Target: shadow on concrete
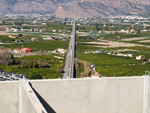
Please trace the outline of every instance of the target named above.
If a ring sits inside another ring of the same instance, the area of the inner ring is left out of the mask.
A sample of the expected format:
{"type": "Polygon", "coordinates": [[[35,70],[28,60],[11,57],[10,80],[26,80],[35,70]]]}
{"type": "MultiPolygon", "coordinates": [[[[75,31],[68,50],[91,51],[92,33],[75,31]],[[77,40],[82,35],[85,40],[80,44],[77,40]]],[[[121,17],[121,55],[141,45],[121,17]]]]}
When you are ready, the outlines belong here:
{"type": "Polygon", "coordinates": [[[74,64],[74,72],[73,76],[74,74],[73,78],[76,78],[76,69],[74,64]]]}
{"type": "Polygon", "coordinates": [[[33,88],[31,83],[29,83],[29,84],[36,95],[45,109],[48,113],[56,113],[50,105],[41,97],[37,91],[33,88]]]}

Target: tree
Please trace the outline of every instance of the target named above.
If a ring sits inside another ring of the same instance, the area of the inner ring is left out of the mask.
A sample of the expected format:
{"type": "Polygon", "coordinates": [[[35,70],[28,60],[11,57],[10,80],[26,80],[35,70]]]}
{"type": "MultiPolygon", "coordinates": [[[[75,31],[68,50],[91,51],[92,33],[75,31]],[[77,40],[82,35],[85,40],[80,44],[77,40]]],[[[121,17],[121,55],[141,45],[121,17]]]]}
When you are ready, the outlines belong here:
{"type": "Polygon", "coordinates": [[[38,68],[39,66],[37,61],[33,61],[33,68],[38,68]]]}
{"type": "Polygon", "coordinates": [[[13,55],[13,54],[10,53],[9,50],[5,49],[1,51],[0,56],[0,64],[4,65],[8,65],[16,63],[15,62],[13,55]]]}
{"type": "Polygon", "coordinates": [[[62,73],[63,71],[62,67],[60,66],[57,67],[57,72],[62,73]]]}
{"type": "Polygon", "coordinates": [[[140,34],[141,32],[141,30],[139,29],[137,29],[137,34],[140,34]]]}
{"type": "Polygon", "coordinates": [[[31,60],[27,62],[28,69],[29,68],[33,68],[33,60],[32,62],[31,60]]]}
{"type": "Polygon", "coordinates": [[[42,76],[39,74],[35,74],[31,75],[30,79],[42,79],[42,76]]]}
{"type": "Polygon", "coordinates": [[[97,31],[99,30],[98,24],[96,22],[95,26],[97,31]]]}
{"type": "Polygon", "coordinates": [[[147,58],[143,55],[141,55],[141,61],[145,61],[146,59],[147,58]]]}
{"type": "Polygon", "coordinates": [[[22,37],[23,35],[24,34],[19,34],[18,37],[22,37]]]}
{"type": "Polygon", "coordinates": [[[23,61],[20,63],[21,67],[26,68],[28,67],[27,62],[25,61],[23,61]]]}
{"type": "Polygon", "coordinates": [[[47,62],[43,61],[39,62],[39,67],[43,68],[50,67],[50,66],[47,62]]]}

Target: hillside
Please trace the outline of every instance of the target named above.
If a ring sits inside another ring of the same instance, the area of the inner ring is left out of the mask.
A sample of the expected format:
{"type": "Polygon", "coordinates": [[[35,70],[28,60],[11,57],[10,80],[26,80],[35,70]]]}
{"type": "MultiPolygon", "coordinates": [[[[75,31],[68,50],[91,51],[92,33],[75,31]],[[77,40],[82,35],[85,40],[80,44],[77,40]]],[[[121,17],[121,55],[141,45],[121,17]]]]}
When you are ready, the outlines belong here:
{"type": "Polygon", "coordinates": [[[90,17],[99,16],[104,17],[110,15],[110,14],[113,15],[124,13],[134,13],[149,12],[150,8],[150,1],[148,0],[1,0],[0,9],[0,13],[39,13],[43,14],[47,13],[57,17],[90,17]]]}

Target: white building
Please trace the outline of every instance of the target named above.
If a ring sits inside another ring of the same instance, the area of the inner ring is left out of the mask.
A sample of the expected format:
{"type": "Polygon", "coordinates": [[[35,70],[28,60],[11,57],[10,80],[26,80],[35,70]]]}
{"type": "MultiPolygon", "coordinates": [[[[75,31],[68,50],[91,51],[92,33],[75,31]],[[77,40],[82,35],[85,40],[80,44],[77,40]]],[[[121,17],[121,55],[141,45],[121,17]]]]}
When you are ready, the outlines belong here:
{"type": "Polygon", "coordinates": [[[142,56],[140,55],[138,56],[136,56],[136,60],[141,60],[142,56]]]}
{"type": "Polygon", "coordinates": [[[58,48],[56,51],[57,53],[64,54],[68,51],[65,49],[58,48]]]}

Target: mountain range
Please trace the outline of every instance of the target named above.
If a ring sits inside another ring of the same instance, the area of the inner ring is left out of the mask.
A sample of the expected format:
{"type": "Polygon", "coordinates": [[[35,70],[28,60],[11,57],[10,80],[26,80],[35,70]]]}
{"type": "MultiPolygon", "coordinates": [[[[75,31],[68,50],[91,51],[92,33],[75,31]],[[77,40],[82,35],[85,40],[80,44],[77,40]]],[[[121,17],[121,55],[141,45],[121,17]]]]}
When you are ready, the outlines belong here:
{"type": "Polygon", "coordinates": [[[10,13],[32,13],[47,14],[51,14],[52,16],[61,17],[106,17],[109,15],[116,15],[124,13],[127,14],[137,14],[141,13],[148,12],[150,11],[150,0],[0,0],[1,1],[0,8],[0,13],[5,13],[3,14],[10,13]]]}

